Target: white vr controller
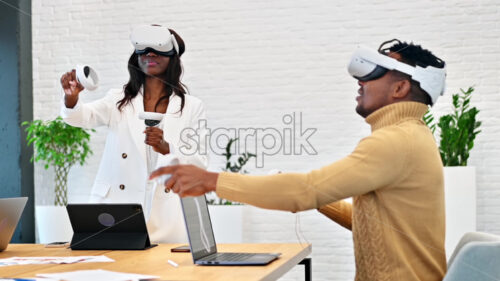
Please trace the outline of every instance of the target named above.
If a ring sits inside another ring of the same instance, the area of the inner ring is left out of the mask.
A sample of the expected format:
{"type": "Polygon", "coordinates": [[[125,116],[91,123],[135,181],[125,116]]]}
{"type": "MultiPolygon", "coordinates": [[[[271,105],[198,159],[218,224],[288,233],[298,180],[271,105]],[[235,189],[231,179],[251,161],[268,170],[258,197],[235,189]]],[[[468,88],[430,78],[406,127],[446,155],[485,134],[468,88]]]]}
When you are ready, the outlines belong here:
{"type": "Polygon", "coordinates": [[[98,88],[99,83],[99,79],[96,71],[91,67],[87,65],[77,65],[75,69],[78,82],[86,89],[90,91],[92,91],[98,88]]]}
{"type": "Polygon", "coordinates": [[[140,118],[138,119],[144,120],[146,125],[150,127],[153,126],[157,126],[161,121],[165,115],[166,114],[155,112],[140,112],[138,116],[140,118]]]}
{"type": "Polygon", "coordinates": [[[402,62],[364,46],[360,46],[355,51],[348,66],[348,71],[351,76],[361,81],[367,81],[379,78],[388,70],[396,70],[411,76],[412,80],[419,82],[421,87],[431,98],[433,104],[436,102],[439,96],[443,95],[445,88],[446,68],[438,68],[430,66],[424,67],[417,66],[415,67],[402,62]]]}

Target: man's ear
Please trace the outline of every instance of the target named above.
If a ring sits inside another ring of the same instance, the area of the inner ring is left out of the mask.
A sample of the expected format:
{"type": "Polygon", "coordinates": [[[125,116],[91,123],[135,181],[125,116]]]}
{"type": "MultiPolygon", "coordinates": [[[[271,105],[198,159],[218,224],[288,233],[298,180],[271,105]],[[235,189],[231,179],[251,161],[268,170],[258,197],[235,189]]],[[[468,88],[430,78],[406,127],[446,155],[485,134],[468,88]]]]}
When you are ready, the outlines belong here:
{"type": "Polygon", "coordinates": [[[394,82],[393,86],[392,97],[396,99],[404,99],[410,96],[411,86],[411,85],[410,81],[406,80],[399,80],[401,81],[394,82]]]}

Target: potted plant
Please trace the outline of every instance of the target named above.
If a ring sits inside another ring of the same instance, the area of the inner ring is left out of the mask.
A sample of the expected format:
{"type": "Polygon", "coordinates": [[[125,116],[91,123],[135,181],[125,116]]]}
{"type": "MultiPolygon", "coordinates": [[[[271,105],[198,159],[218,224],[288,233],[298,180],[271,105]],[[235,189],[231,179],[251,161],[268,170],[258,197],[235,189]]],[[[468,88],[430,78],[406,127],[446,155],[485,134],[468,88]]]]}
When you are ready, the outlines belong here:
{"type": "Polygon", "coordinates": [[[39,239],[41,243],[60,241],[67,241],[71,238],[72,232],[65,207],[68,201],[67,191],[68,175],[70,170],[73,165],[78,164],[83,165],[88,156],[92,154],[91,150],[89,146],[90,135],[87,130],[71,126],[65,123],[60,116],[51,121],[34,120],[30,122],[23,122],[21,126],[26,126],[27,137],[28,145],[34,144],[34,154],[30,160],[36,162],[43,161],[45,170],[52,166],[55,170],[54,187],[55,197],[54,206],[36,206],[36,216],[39,239]],[[61,226],[60,230],[57,226],[61,226]]]}
{"type": "MultiPolygon", "coordinates": [[[[208,200],[209,206],[209,210],[211,215],[214,232],[218,243],[242,243],[242,228],[243,204],[216,197],[215,198],[208,200]],[[226,208],[232,208],[229,210],[226,208]]],[[[233,155],[231,151],[232,146],[237,142],[238,138],[230,138],[226,146],[224,155],[226,160],[226,164],[222,171],[228,172],[241,173],[248,173],[243,168],[252,157],[256,157],[256,155],[251,153],[245,152],[238,156],[235,163],[233,160],[237,155],[233,155]]]]}
{"type": "Polygon", "coordinates": [[[476,230],[476,196],[475,167],[467,166],[467,162],[474,144],[475,138],[480,132],[481,121],[477,121],[477,115],[480,111],[475,107],[470,107],[471,96],[474,91],[474,87],[470,87],[466,90],[460,89],[460,93],[453,95],[452,100],[453,109],[452,113],[441,116],[438,123],[434,123],[433,115],[429,113],[424,116],[424,120],[429,126],[434,134],[437,125],[439,129],[439,150],[444,167],[446,216],[446,250],[448,257],[464,233],[476,230]]]}

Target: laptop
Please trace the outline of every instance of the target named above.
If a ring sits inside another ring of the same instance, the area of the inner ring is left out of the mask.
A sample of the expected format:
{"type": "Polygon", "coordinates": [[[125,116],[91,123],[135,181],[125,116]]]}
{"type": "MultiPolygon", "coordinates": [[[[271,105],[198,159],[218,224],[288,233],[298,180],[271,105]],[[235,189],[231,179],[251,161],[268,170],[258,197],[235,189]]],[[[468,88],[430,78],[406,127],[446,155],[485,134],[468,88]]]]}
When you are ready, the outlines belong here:
{"type": "Polygon", "coordinates": [[[28,199],[27,197],[19,197],[17,198],[1,198],[0,201],[0,252],[6,249],[11,240],[11,239],[28,199]]]}
{"type": "Polygon", "coordinates": [[[68,214],[74,233],[71,241],[70,248],[74,250],[144,250],[156,246],[155,244],[151,244],[147,230],[142,207],[140,204],[69,204],[66,206],[68,214]]]}
{"type": "Polygon", "coordinates": [[[188,235],[189,243],[194,263],[200,265],[265,265],[277,259],[282,254],[278,253],[223,253],[217,252],[216,244],[210,218],[205,196],[181,198],[181,203],[184,215],[185,223],[188,235]]]}

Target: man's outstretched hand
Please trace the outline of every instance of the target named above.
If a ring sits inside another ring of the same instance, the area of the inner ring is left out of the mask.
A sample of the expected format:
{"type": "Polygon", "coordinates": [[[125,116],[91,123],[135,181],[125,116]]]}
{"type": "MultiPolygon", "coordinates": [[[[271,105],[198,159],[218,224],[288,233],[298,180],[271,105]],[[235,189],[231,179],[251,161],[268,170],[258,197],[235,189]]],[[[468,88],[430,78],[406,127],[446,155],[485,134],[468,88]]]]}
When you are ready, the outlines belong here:
{"type": "Polygon", "coordinates": [[[182,197],[191,196],[199,196],[212,191],[216,191],[216,186],[218,175],[218,173],[209,172],[193,165],[174,165],[170,166],[162,167],[152,172],[150,176],[150,180],[162,175],[169,174],[171,175],[170,179],[165,182],[165,190],[167,191],[171,190],[182,197]]]}

